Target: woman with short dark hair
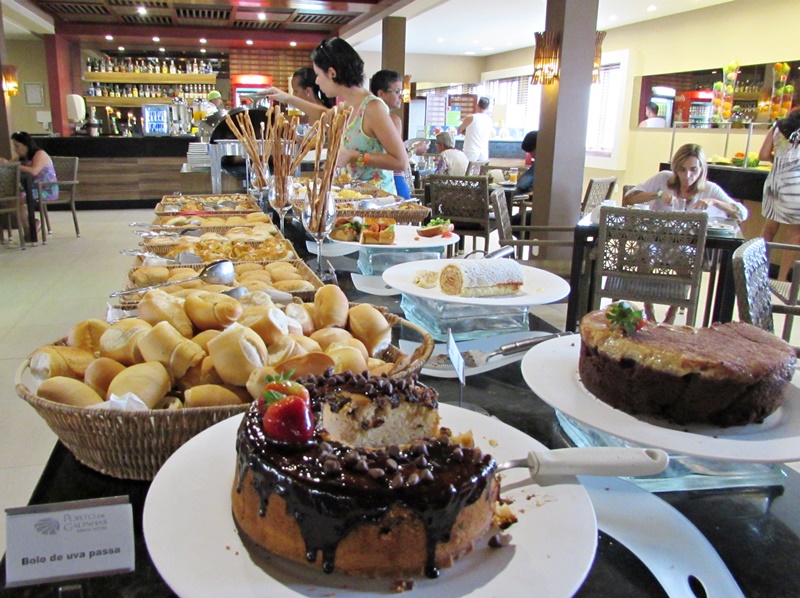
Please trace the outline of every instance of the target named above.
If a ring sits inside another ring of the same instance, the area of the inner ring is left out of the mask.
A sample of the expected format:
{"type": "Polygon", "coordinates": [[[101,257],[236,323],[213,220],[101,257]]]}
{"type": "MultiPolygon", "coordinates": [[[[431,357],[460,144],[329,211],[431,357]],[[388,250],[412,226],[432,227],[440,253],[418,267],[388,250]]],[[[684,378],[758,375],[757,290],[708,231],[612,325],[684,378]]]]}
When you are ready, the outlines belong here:
{"type": "MultiPolygon", "coordinates": [[[[26,132],[16,132],[11,135],[12,144],[20,163],[20,171],[32,175],[33,198],[37,201],[41,200],[46,202],[57,201],[59,194],[59,189],[57,185],[47,186],[43,189],[42,198],[38,196],[38,182],[55,182],[57,178],[52,160],[48,154],[36,144],[31,135],[26,132]]],[[[24,191],[21,191],[23,219],[22,225],[26,237],[29,237],[28,214],[24,191]]],[[[0,162],[7,162],[6,158],[0,158],[0,162]]]]}
{"type": "Polygon", "coordinates": [[[312,67],[302,67],[294,72],[291,83],[292,91],[295,96],[320,106],[327,109],[334,105],[335,100],[327,97],[320,89],[316,82],[316,74],[312,67]]]}
{"type": "MultiPolygon", "coordinates": [[[[391,121],[388,107],[364,87],[364,63],[356,51],[345,41],[339,38],[329,38],[320,43],[311,55],[317,84],[326,96],[341,98],[345,106],[355,109],[345,130],[337,164],[353,179],[371,183],[395,195],[396,191],[393,172],[405,170],[408,166],[408,157],[400,135],[391,121]]],[[[313,119],[318,119],[326,109],[273,87],[266,90],[265,95],[271,99],[290,104],[306,113],[313,119]]]]}

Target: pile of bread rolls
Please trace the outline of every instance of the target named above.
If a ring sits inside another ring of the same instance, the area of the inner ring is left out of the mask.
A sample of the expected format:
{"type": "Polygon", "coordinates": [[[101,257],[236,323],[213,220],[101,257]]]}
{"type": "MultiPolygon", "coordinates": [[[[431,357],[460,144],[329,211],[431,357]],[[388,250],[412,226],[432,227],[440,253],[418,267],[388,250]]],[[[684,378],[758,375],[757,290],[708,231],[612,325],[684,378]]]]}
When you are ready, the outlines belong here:
{"type": "MultiPolygon", "coordinates": [[[[218,293],[236,287],[244,286],[251,292],[255,291],[276,290],[291,293],[303,293],[312,292],[322,284],[312,272],[312,280],[292,262],[285,261],[267,263],[245,262],[234,265],[235,279],[231,286],[211,284],[198,280],[183,281],[197,276],[198,270],[188,267],[142,266],[129,271],[125,287],[131,289],[151,286],[168,282],[176,283],[161,288],[164,292],[183,298],[197,290],[202,290],[218,293]]],[[[137,302],[142,298],[138,295],[131,295],[129,300],[137,302]]]]}
{"type": "Polygon", "coordinates": [[[172,216],[162,215],[157,218],[156,224],[171,226],[198,226],[202,227],[247,226],[258,224],[263,224],[272,225],[273,233],[278,230],[271,222],[268,215],[263,212],[259,211],[242,214],[227,215],[223,213],[211,216],[189,215],[172,216]]]}
{"type": "Polygon", "coordinates": [[[262,395],[267,375],[292,372],[292,378],[321,374],[331,367],[335,373],[347,371],[390,374],[405,364],[403,355],[395,362],[386,362],[379,357],[391,344],[391,326],[381,312],[367,303],[350,307],[347,298],[338,286],[326,285],[317,290],[313,302],[275,305],[265,292],[255,291],[239,299],[198,289],[181,298],[158,289],[148,292],[138,304],[138,317],[123,319],[111,324],[99,319],[83,320],[71,329],[64,345],[51,345],[40,348],[30,357],[30,371],[38,385],[35,393],[44,399],[75,406],[89,406],[131,392],[152,409],[171,409],[245,404],[262,395]]]}
{"type": "Polygon", "coordinates": [[[288,259],[293,259],[297,257],[291,243],[286,239],[274,237],[266,239],[262,242],[234,241],[224,238],[216,238],[201,239],[194,237],[184,236],[177,240],[161,241],[157,243],[149,242],[143,244],[148,250],[172,259],[183,252],[193,253],[201,257],[205,263],[221,259],[229,259],[236,262],[245,261],[266,261],[288,259]]]}

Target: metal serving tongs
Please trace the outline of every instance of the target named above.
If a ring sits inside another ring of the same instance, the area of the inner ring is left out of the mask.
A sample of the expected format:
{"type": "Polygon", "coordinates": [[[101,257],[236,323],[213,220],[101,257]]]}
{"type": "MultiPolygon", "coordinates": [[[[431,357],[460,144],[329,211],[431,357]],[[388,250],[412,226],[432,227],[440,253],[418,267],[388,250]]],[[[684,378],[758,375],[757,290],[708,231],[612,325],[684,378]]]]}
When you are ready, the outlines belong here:
{"type": "Polygon", "coordinates": [[[669,455],[661,449],[647,448],[597,447],[583,447],[529,452],[526,458],[514,459],[498,465],[497,472],[519,467],[528,467],[532,477],[548,475],[566,475],[621,476],[644,476],[655,475],[663,471],[669,463],[669,455]]]}

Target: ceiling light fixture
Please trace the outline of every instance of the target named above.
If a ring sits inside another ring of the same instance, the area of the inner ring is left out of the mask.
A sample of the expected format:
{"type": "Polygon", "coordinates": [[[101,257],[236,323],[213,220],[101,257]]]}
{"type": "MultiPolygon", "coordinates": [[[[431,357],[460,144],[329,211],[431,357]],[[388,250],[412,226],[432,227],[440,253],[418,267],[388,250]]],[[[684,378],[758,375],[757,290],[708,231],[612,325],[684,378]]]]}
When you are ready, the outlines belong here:
{"type": "Polygon", "coordinates": [[[160,42],[160,38],[156,36],[152,38],[152,41],[156,43],[160,42]]]}
{"type": "Polygon", "coordinates": [[[165,48],[164,47],[160,47],[158,48],[159,52],[165,52],[165,48]]]}
{"type": "Polygon", "coordinates": [[[289,42],[289,44],[292,48],[293,47],[297,46],[297,42],[293,41],[289,42]]]}
{"type": "Polygon", "coordinates": [[[201,48],[200,51],[202,53],[206,53],[206,49],[205,48],[201,48]]]}
{"type": "Polygon", "coordinates": [[[125,49],[123,46],[119,46],[118,49],[118,51],[122,52],[126,50],[125,49]]]}
{"type": "Polygon", "coordinates": [[[204,44],[208,43],[207,42],[206,38],[200,38],[199,41],[199,43],[204,44]]]}
{"type": "Polygon", "coordinates": [[[266,13],[262,12],[259,12],[257,16],[260,21],[265,21],[267,18],[266,13]]]}
{"type": "Polygon", "coordinates": [[[482,51],[493,51],[494,49],[494,47],[484,47],[483,46],[482,51]]]}
{"type": "Polygon", "coordinates": [[[113,39],[114,39],[112,35],[106,35],[105,38],[108,41],[113,41],[113,39]]]}
{"type": "Polygon", "coordinates": [[[535,49],[533,65],[534,71],[530,81],[532,85],[550,84],[554,83],[558,76],[559,66],[560,42],[558,33],[549,31],[535,33],[535,49]]]}
{"type": "Polygon", "coordinates": [[[249,45],[253,45],[253,40],[248,39],[247,41],[246,39],[246,44],[249,45]]]}
{"type": "Polygon", "coordinates": [[[147,14],[147,10],[144,6],[141,6],[137,7],[137,13],[142,16],[146,15],[147,14]]]}

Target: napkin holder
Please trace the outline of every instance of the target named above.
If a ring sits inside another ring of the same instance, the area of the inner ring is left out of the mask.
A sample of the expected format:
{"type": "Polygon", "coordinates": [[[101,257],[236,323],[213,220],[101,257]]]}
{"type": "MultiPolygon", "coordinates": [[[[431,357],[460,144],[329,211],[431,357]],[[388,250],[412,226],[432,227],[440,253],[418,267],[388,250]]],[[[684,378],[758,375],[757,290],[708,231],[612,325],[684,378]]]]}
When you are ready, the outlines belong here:
{"type": "Polygon", "coordinates": [[[400,305],[409,321],[416,324],[427,331],[437,341],[447,341],[449,328],[452,332],[455,341],[463,341],[529,330],[528,318],[529,310],[527,306],[498,306],[472,305],[432,300],[403,293],[400,305]]]}

